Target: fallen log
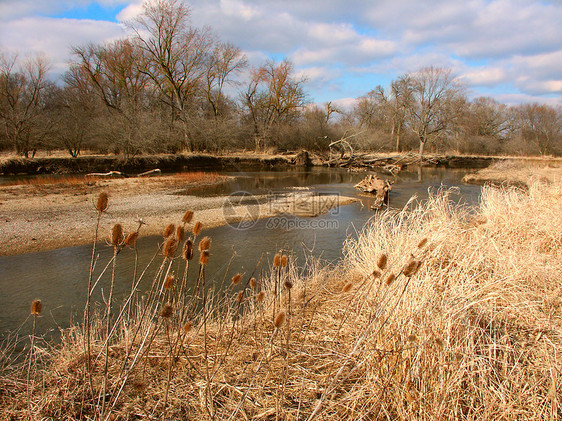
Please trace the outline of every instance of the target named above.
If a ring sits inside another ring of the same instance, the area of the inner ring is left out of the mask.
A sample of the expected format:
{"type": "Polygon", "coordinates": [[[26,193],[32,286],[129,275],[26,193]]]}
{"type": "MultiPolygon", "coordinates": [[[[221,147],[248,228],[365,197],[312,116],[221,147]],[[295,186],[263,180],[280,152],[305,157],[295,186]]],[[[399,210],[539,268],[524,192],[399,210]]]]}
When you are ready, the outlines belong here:
{"type": "Polygon", "coordinates": [[[356,188],[366,193],[375,195],[375,201],[371,208],[375,210],[382,208],[385,203],[388,203],[389,193],[391,190],[391,183],[387,180],[380,179],[375,175],[370,174],[361,181],[354,186],[356,188]]]}
{"type": "Polygon", "coordinates": [[[157,168],[157,169],[150,170],[142,173],[138,174],[139,177],[144,177],[148,176],[161,175],[161,170],[157,168]]]}
{"type": "Polygon", "coordinates": [[[96,177],[125,177],[127,176],[123,173],[119,171],[110,171],[106,173],[90,173],[86,174],[87,176],[96,177]]]}

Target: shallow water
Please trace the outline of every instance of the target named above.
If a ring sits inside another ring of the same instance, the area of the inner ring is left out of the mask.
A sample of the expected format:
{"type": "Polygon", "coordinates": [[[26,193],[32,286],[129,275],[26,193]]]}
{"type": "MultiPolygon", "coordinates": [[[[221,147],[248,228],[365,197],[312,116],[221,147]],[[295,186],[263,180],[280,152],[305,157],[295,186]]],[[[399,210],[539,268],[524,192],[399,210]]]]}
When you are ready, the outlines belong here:
{"type": "MultiPolygon", "coordinates": [[[[244,192],[248,199],[254,194],[284,195],[294,187],[311,189],[315,194],[334,194],[357,197],[361,202],[334,209],[326,214],[313,218],[283,217],[255,220],[250,220],[246,229],[230,225],[204,230],[202,234],[212,237],[211,259],[207,271],[207,280],[220,283],[225,276],[229,279],[236,272],[251,274],[263,253],[262,267],[267,268],[274,254],[281,249],[288,250],[293,260],[300,264],[310,255],[334,264],[342,255],[342,245],[348,236],[354,237],[370,218],[376,217],[376,213],[369,209],[373,199],[361,194],[352,186],[364,177],[367,173],[350,173],[345,170],[322,168],[313,168],[309,170],[297,169],[274,171],[224,173],[237,177],[224,185],[184,191],[177,193],[202,196],[234,194],[239,199],[237,192],[244,192]]],[[[91,245],[87,245],[0,258],[0,336],[21,326],[21,333],[28,333],[31,324],[28,319],[30,302],[37,297],[42,300],[43,310],[37,329],[51,337],[57,337],[58,327],[66,328],[82,314],[92,249],[91,245]]],[[[420,170],[402,171],[395,181],[390,197],[390,207],[401,208],[415,195],[420,201],[428,197],[428,189],[438,190],[441,186],[459,188],[451,199],[470,205],[478,203],[481,190],[479,186],[463,184],[461,180],[467,170],[456,170],[437,168],[424,168],[420,170]]],[[[119,301],[130,291],[135,252],[125,248],[117,257],[115,297],[119,301]]],[[[157,251],[158,244],[163,240],[158,236],[139,238],[138,245],[139,268],[144,268],[157,251]]],[[[139,287],[140,292],[148,289],[153,275],[163,259],[159,254],[149,267],[139,287]]],[[[96,266],[97,275],[111,258],[112,249],[101,242],[98,246],[99,257],[96,266]]],[[[94,300],[99,304],[108,291],[110,268],[101,279],[94,300]]],[[[184,272],[175,262],[171,269],[179,275],[184,272]]],[[[190,269],[190,279],[195,278],[197,268],[194,263],[190,269]]]]}

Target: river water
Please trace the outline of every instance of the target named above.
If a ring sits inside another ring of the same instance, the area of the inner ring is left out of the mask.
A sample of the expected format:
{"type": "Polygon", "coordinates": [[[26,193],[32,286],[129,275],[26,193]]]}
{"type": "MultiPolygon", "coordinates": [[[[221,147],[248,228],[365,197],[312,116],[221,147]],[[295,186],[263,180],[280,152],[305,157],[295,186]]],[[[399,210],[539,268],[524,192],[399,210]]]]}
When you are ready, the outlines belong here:
{"type": "MultiPolygon", "coordinates": [[[[373,199],[358,192],[353,185],[365,177],[366,173],[354,173],[339,169],[313,168],[308,170],[296,169],[277,171],[260,171],[224,173],[235,177],[232,181],[223,185],[184,191],[180,194],[204,196],[233,194],[235,198],[246,197],[250,201],[253,195],[282,195],[295,188],[311,190],[315,195],[334,194],[357,197],[360,202],[334,209],[328,213],[314,218],[282,217],[252,220],[243,225],[225,226],[204,230],[202,234],[212,237],[211,257],[207,271],[207,280],[220,282],[238,272],[251,274],[263,254],[262,268],[267,268],[274,254],[281,249],[286,250],[297,264],[302,264],[309,257],[316,257],[333,264],[342,257],[342,244],[348,236],[354,236],[376,213],[369,209],[373,199]]],[[[60,328],[65,328],[75,321],[79,321],[83,310],[92,249],[90,245],[12,256],[0,257],[0,337],[18,329],[24,335],[30,330],[29,305],[36,298],[42,299],[43,309],[37,328],[48,337],[57,337],[60,328]]],[[[423,168],[401,172],[394,182],[389,202],[392,208],[401,208],[415,195],[420,201],[428,197],[428,189],[438,190],[441,186],[458,188],[458,194],[452,195],[453,200],[472,206],[478,202],[481,190],[479,186],[465,185],[461,181],[467,170],[436,168],[423,168]]],[[[133,250],[125,249],[117,257],[115,296],[118,301],[130,291],[135,255],[133,250]]],[[[142,270],[157,252],[162,236],[140,237],[137,245],[139,266],[142,270]]],[[[95,268],[97,275],[112,256],[112,248],[101,242],[98,246],[99,257],[95,268]]],[[[139,287],[140,292],[147,289],[163,257],[157,256],[148,269],[139,287]]],[[[109,279],[107,275],[102,277],[93,299],[99,305],[107,294],[109,279]]],[[[197,264],[192,264],[190,279],[196,278],[197,264]]],[[[177,262],[172,268],[179,276],[183,271],[177,262]]]]}

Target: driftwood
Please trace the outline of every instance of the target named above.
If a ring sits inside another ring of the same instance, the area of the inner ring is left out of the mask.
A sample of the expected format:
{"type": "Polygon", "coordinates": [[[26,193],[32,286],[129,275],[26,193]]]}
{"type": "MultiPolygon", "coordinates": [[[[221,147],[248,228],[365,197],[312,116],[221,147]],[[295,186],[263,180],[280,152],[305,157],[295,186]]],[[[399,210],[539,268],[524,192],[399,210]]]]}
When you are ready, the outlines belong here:
{"type": "Polygon", "coordinates": [[[369,175],[354,186],[356,188],[366,193],[373,194],[375,195],[375,201],[371,208],[376,210],[382,208],[385,203],[388,203],[389,193],[391,190],[391,183],[387,180],[380,179],[375,175],[369,175]]]}
{"type": "Polygon", "coordinates": [[[363,131],[347,136],[345,136],[337,140],[330,143],[329,145],[330,157],[334,151],[339,151],[339,158],[330,158],[327,164],[329,166],[347,166],[353,163],[356,159],[355,152],[348,140],[364,132],[363,131]],[[344,158],[347,151],[349,154],[349,158],[344,158]]]}
{"type": "MultiPolygon", "coordinates": [[[[87,176],[94,177],[130,177],[132,176],[119,171],[110,171],[106,173],[90,173],[86,174],[87,176]]],[[[141,177],[152,176],[157,175],[161,175],[161,170],[159,169],[154,169],[136,175],[136,176],[141,177]]]]}
{"type": "Polygon", "coordinates": [[[125,174],[119,171],[110,171],[106,173],[90,173],[86,174],[87,176],[96,177],[127,177],[125,174]]]}
{"type": "Polygon", "coordinates": [[[380,168],[385,172],[394,175],[406,167],[412,165],[420,165],[426,163],[437,165],[438,161],[430,157],[421,157],[416,153],[407,153],[405,154],[391,155],[383,157],[371,158],[367,158],[366,154],[360,155],[353,155],[346,159],[341,157],[340,158],[332,159],[327,162],[327,166],[335,167],[358,168],[371,168],[376,167],[380,168]]]}
{"type": "Polygon", "coordinates": [[[139,177],[152,176],[157,175],[161,175],[161,170],[159,169],[154,169],[149,171],[148,171],[138,174],[139,177]]]}

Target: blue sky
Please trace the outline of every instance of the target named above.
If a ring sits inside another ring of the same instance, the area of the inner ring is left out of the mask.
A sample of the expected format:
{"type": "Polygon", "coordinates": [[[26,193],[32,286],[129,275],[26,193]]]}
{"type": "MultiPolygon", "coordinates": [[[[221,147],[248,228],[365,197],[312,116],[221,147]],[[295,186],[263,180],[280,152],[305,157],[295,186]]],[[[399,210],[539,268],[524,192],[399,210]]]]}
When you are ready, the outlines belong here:
{"type": "MultiPolygon", "coordinates": [[[[194,0],[186,2],[191,7],[191,19],[194,26],[210,26],[223,40],[232,42],[243,50],[251,63],[257,65],[271,57],[286,57],[294,62],[297,73],[308,78],[307,89],[313,101],[319,103],[330,101],[345,105],[379,85],[387,86],[391,80],[407,72],[431,65],[449,67],[465,84],[471,97],[490,96],[503,103],[538,102],[562,106],[562,2],[558,0],[547,1],[527,0],[437,0],[419,1],[397,0],[329,0],[317,1],[295,0],[194,0]]],[[[17,52],[21,57],[34,53],[43,53],[52,61],[51,76],[56,79],[66,68],[71,45],[107,42],[126,35],[122,22],[138,14],[142,9],[141,1],[109,0],[0,0],[0,50],[10,53],[17,52]]]]}

